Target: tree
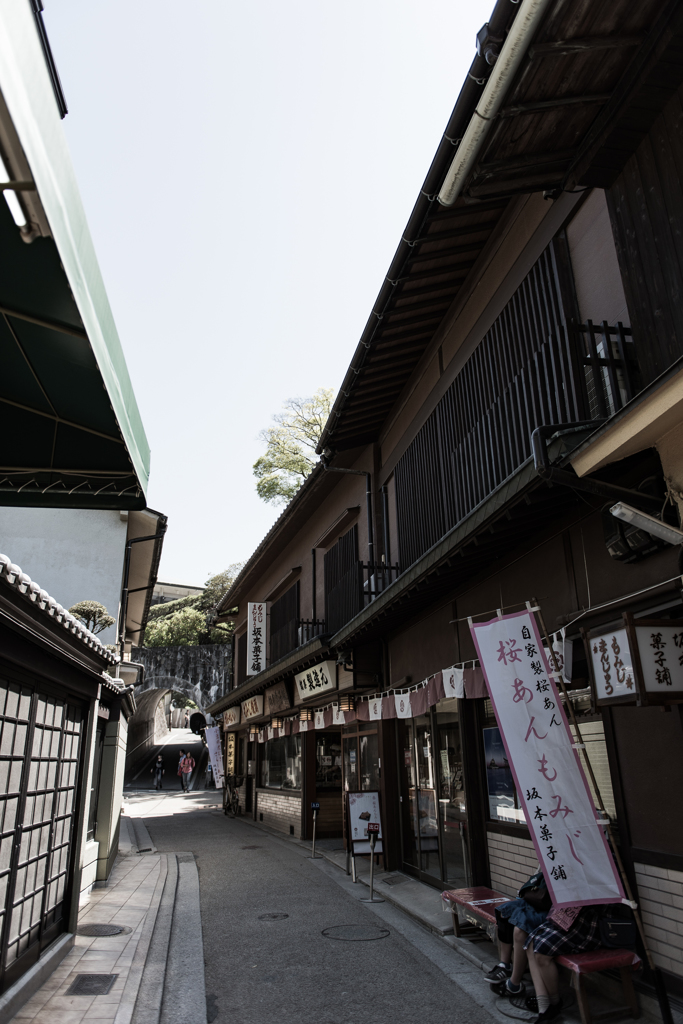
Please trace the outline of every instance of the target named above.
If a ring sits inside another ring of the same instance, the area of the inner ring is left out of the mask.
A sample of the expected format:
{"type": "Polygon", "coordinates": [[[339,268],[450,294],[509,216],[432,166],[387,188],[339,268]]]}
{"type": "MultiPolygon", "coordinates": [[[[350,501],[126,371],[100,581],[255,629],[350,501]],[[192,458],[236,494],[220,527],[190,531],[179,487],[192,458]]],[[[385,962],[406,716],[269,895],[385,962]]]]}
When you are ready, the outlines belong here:
{"type": "Polygon", "coordinates": [[[232,639],[234,624],[212,624],[210,612],[231,586],[242,567],[242,563],[234,563],[225,570],[209,578],[203,593],[154,606],[150,611],[143,641],[145,647],[189,646],[228,643],[232,639]]]}
{"type": "Polygon", "coordinates": [[[258,480],[256,487],[257,493],[264,501],[273,504],[287,504],[298,490],[312,470],[316,462],[315,450],[329,415],[334,398],[334,389],[319,388],[312,397],[306,399],[296,398],[287,400],[284,404],[284,411],[273,416],[276,426],[265,428],[258,437],[266,443],[266,452],[254,462],[253,471],[258,480]]]}
{"type": "Polygon", "coordinates": [[[115,624],[115,619],[109,614],[105,606],[98,602],[91,600],[85,600],[77,603],[70,608],[69,612],[81,621],[95,636],[115,624]]]}

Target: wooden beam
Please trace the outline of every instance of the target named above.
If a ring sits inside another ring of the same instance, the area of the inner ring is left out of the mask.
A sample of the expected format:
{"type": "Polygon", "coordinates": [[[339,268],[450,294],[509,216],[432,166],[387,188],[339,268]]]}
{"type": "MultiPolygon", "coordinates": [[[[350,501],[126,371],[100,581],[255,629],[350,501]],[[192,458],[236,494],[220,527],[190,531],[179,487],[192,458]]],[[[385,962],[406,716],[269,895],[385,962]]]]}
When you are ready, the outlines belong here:
{"type": "Polygon", "coordinates": [[[601,93],[567,97],[558,97],[547,100],[513,105],[504,108],[499,112],[499,117],[504,118],[549,110],[571,105],[582,105],[603,104],[610,100],[611,93],[601,93]]]}
{"type": "Polygon", "coordinates": [[[563,40],[533,45],[529,48],[528,55],[530,60],[549,56],[554,57],[595,50],[619,49],[639,46],[644,40],[644,36],[625,36],[601,37],[592,37],[563,40]]]}

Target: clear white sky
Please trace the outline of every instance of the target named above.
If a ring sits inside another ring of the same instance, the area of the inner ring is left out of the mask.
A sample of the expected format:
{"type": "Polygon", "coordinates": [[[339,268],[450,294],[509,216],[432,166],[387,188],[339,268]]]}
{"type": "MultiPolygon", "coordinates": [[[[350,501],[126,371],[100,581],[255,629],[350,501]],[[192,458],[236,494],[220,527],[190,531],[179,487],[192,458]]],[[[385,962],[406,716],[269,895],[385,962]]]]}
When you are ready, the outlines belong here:
{"type": "Polygon", "coordinates": [[[475,34],[490,14],[494,0],[242,0],[165,0],[46,0],[45,20],[69,108],[65,126],[94,241],[152,451],[149,505],[170,516],[159,578],[165,581],[196,584],[252,552],[281,511],[257,499],[251,467],[263,448],[256,437],[285,399],[341,382],[475,52],[475,34]]]}

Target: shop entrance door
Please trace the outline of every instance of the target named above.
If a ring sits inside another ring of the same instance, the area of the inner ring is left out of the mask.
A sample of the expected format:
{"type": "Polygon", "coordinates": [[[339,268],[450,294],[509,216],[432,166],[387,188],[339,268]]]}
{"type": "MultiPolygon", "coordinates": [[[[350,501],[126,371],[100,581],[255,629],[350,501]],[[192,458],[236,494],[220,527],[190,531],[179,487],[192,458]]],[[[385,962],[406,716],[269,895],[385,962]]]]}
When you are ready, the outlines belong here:
{"type": "Polygon", "coordinates": [[[463,784],[462,758],[458,717],[457,713],[438,713],[432,710],[428,714],[414,719],[398,721],[400,797],[403,869],[436,887],[448,882],[452,888],[468,884],[466,813],[463,784]]]}

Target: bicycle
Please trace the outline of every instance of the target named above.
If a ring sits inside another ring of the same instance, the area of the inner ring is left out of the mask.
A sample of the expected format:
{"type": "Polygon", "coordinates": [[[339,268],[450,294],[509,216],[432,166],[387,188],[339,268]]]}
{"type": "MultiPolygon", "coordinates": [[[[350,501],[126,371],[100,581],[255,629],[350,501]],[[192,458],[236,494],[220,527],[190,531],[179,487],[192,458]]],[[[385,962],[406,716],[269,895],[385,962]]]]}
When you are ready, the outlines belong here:
{"type": "Polygon", "coordinates": [[[239,788],[243,783],[245,777],[241,776],[231,775],[226,778],[226,784],[224,800],[224,814],[235,818],[239,812],[240,808],[239,799],[239,788]]]}

